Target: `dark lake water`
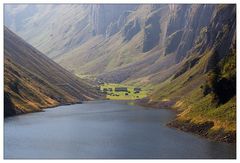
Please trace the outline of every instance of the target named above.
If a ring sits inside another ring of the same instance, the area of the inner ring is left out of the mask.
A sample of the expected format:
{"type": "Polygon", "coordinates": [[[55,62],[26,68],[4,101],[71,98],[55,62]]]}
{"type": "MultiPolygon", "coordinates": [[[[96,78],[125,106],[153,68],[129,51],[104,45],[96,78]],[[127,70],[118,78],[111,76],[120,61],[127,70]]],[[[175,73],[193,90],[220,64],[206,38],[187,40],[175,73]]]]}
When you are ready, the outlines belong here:
{"type": "Polygon", "coordinates": [[[21,158],[64,158],[68,159],[91,158],[171,158],[235,158],[236,153],[236,149],[234,145],[209,141],[194,135],[166,127],[166,123],[175,117],[175,113],[171,110],[159,109],[148,109],[137,106],[131,106],[120,102],[108,101],[101,101],[97,102],[90,102],[82,104],[63,106],[45,110],[45,112],[33,113],[7,118],[4,121],[4,159],[21,158]]]}

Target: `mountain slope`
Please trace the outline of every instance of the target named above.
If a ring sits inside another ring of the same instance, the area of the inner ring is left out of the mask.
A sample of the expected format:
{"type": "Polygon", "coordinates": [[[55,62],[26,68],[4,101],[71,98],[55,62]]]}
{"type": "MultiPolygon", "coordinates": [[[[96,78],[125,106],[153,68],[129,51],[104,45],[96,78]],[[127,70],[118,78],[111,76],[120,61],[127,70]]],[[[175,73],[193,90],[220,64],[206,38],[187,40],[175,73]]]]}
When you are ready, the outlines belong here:
{"type": "Polygon", "coordinates": [[[127,10],[135,7],[135,5],[107,5],[67,4],[37,4],[19,5],[5,4],[4,8],[5,10],[4,16],[5,20],[4,24],[19,35],[45,54],[52,58],[62,54],[72,49],[77,47],[93,36],[105,33],[107,26],[111,21],[116,19],[120,15],[127,10]],[[104,19],[103,21],[100,19],[104,19]]]}
{"type": "Polygon", "coordinates": [[[5,113],[6,116],[19,113],[35,111],[39,111],[42,108],[54,106],[65,103],[74,103],[99,97],[95,91],[94,88],[79,79],[67,71],[38,51],[19,37],[13,33],[5,27],[4,30],[4,81],[5,113]]]}
{"type": "MultiPolygon", "coordinates": [[[[58,63],[67,69],[77,74],[91,74],[106,81],[115,82],[124,82],[144,85],[157,84],[169,78],[175,72],[188,56],[188,54],[196,42],[199,41],[199,36],[204,33],[204,29],[210,24],[216,15],[218,9],[225,8],[232,8],[222,14],[230,17],[227,12],[234,11],[235,5],[215,5],[209,4],[205,5],[159,4],[135,5],[83,5],[79,5],[28,5],[28,9],[18,9],[22,6],[5,5],[6,10],[5,19],[7,25],[13,29],[36,47],[51,57],[58,63]],[[20,15],[33,8],[37,8],[34,13],[18,19],[23,20],[18,24],[19,28],[15,25],[7,20],[16,20],[16,15],[20,15]],[[45,15],[52,15],[51,19],[45,15]],[[35,22],[38,26],[32,26],[35,22]],[[64,25],[60,22],[66,22],[64,25]],[[19,27],[24,27],[24,30],[19,27]],[[43,10],[46,12],[39,12],[43,10]],[[83,17],[85,21],[82,21],[83,17]],[[33,32],[38,31],[38,33],[33,32]]],[[[200,46],[202,53],[211,42],[206,42],[206,45],[200,46]]]]}
{"type": "Polygon", "coordinates": [[[181,109],[182,113],[178,115],[176,121],[172,122],[170,125],[186,131],[190,131],[213,139],[228,142],[236,142],[236,8],[232,8],[232,6],[223,5],[218,7],[214,14],[214,16],[209,25],[204,28],[203,29],[197,41],[193,46],[187,57],[179,69],[174,75],[164,82],[159,84],[148,100],[149,105],[159,107],[163,105],[170,105],[175,103],[175,107],[181,109]]]}

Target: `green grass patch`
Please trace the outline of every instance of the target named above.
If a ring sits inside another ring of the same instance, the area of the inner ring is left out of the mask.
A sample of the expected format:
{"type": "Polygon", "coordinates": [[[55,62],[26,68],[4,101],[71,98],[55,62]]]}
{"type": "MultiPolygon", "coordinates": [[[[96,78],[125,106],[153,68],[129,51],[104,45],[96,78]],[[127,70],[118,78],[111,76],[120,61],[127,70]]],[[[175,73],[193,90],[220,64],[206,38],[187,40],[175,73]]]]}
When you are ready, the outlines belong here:
{"type": "Polygon", "coordinates": [[[214,126],[216,128],[223,128],[224,130],[231,131],[235,131],[236,129],[236,97],[231,98],[229,101],[224,104],[218,105],[217,104],[212,102],[212,95],[210,94],[204,97],[201,92],[200,88],[193,90],[189,95],[190,96],[186,96],[181,100],[184,101],[184,105],[182,107],[190,109],[191,110],[188,110],[187,114],[183,114],[181,115],[181,119],[190,119],[195,122],[213,121],[215,123],[214,126]]]}

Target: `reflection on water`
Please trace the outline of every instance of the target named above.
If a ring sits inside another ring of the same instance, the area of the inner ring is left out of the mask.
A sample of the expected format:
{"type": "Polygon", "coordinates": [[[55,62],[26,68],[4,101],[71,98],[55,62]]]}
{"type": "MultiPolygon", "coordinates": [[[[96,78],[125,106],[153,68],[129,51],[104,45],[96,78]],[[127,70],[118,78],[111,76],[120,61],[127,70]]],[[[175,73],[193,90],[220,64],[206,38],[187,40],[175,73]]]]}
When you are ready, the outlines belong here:
{"type": "Polygon", "coordinates": [[[214,142],[186,133],[166,127],[165,124],[176,116],[172,111],[162,109],[158,110],[154,109],[147,109],[137,106],[130,106],[119,102],[107,101],[101,101],[97,102],[90,102],[81,104],[62,106],[52,109],[48,109],[44,112],[28,114],[14,117],[6,118],[4,122],[4,157],[7,158],[235,158],[236,149],[234,145],[214,142]]]}

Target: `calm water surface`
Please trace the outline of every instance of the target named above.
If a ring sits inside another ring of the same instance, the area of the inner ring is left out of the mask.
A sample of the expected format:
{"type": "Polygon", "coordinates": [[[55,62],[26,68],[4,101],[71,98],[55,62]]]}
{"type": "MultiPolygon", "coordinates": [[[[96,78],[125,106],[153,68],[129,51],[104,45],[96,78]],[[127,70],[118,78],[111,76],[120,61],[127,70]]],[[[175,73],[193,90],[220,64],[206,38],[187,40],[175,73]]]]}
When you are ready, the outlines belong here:
{"type": "Polygon", "coordinates": [[[68,159],[87,158],[235,158],[236,150],[235,146],[229,144],[213,142],[194,135],[166,127],[165,124],[175,117],[175,113],[170,110],[164,110],[148,109],[137,106],[131,106],[120,102],[108,101],[101,101],[97,102],[90,102],[82,104],[63,106],[45,110],[45,112],[34,113],[7,118],[4,121],[4,156],[6,159],[19,158],[64,158],[68,159]]]}

